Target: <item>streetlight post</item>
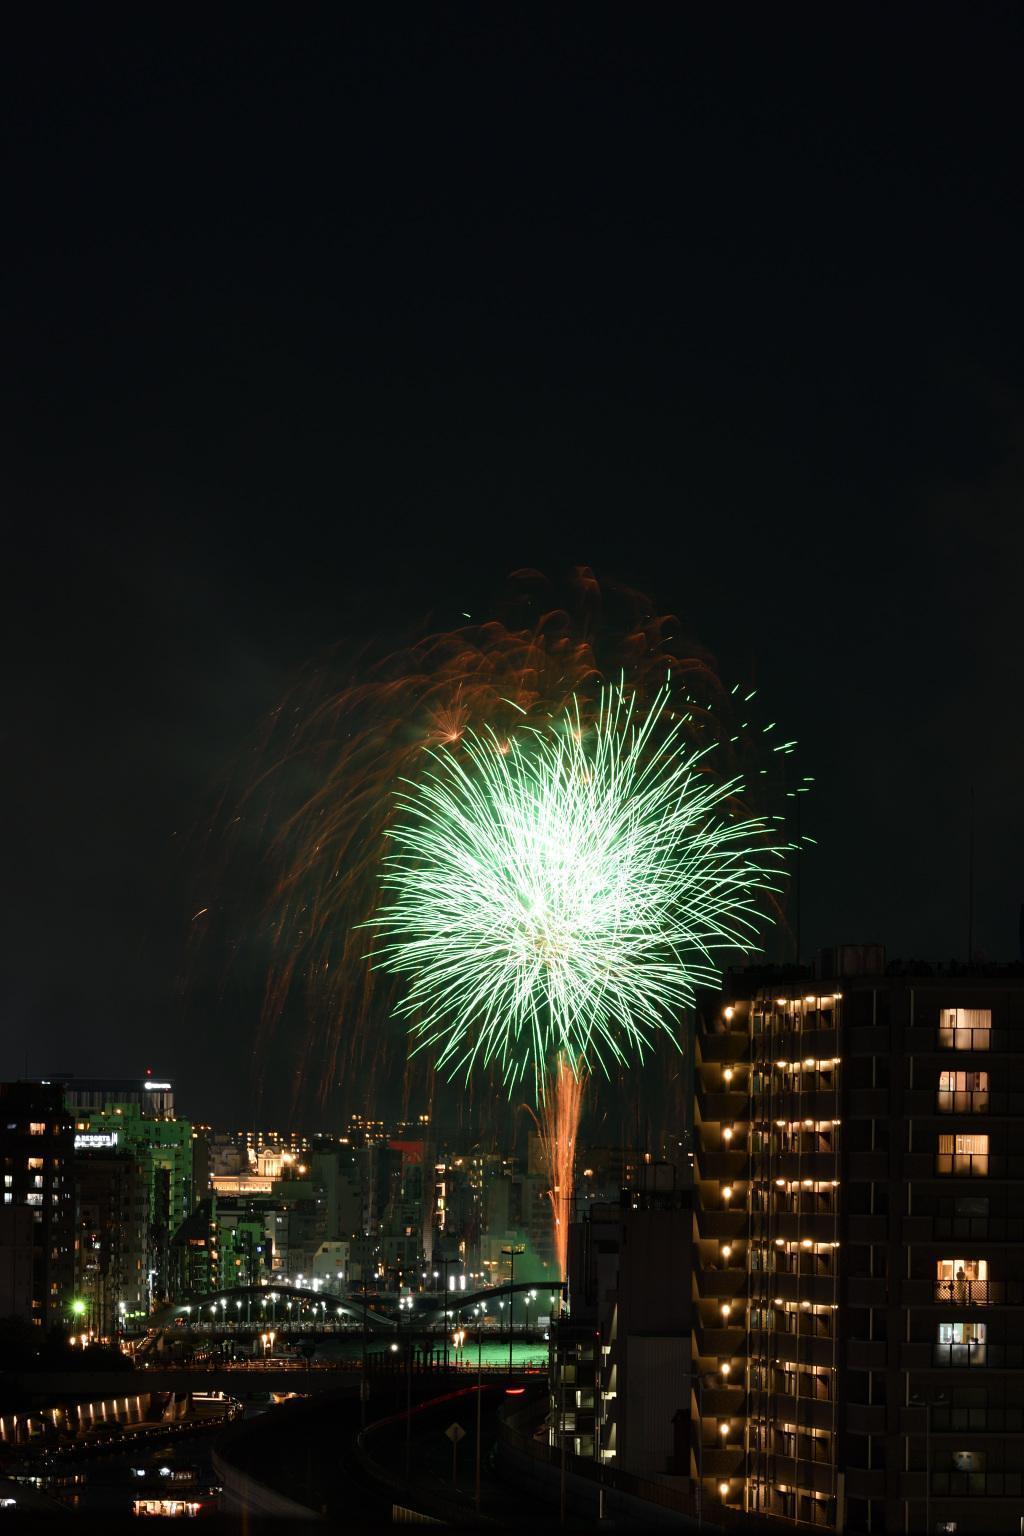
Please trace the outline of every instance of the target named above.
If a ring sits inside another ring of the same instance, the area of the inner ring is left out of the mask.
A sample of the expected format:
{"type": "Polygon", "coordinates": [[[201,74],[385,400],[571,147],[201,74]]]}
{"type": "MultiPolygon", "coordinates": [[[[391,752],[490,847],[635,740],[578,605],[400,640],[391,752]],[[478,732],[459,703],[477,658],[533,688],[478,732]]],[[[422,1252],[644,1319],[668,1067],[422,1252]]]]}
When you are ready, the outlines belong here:
{"type": "Polygon", "coordinates": [[[478,1315],[478,1370],[476,1416],[475,1480],[475,1510],[479,1518],[481,1510],[481,1453],[482,1417],[482,1311],[478,1315]]]}
{"type": "Polygon", "coordinates": [[[509,1325],[509,1372],[511,1376],[513,1369],[513,1308],[514,1286],[514,1264],[517,1253],[522,1254],[525,1250],[525,1244],[510,1244],[502,1248],[502,1253],[510,1255],[509,1306],[510,1310],[509,1325]]]}
{"type": "Polygon", "coordinates": [[[368,1331],[366,1278],[364,1264],[361,1278],[362,1298],[362,1349],[360,1390],[361,1428],[365,1430],[366,1424],[366,1404],[368,1393],[367,1366],[367,1337],[368,1331]]]}
{"type": "MultiPolygon", "coordinates": [[[[442,1266],[442,1283],[444,1302],[443,1314],[444,1332],[444,1351],[443,1360],[445,1372],[447,1373],[449,1362],[448,1319],[449,1313],[448,1300],[448,1269],[450,1265],[458,1261],[443,1256],[436,1261],[442,1266]]],[[[433,1278],[438,1279],[438,1272],[433,1270],[433,1278]]]]}

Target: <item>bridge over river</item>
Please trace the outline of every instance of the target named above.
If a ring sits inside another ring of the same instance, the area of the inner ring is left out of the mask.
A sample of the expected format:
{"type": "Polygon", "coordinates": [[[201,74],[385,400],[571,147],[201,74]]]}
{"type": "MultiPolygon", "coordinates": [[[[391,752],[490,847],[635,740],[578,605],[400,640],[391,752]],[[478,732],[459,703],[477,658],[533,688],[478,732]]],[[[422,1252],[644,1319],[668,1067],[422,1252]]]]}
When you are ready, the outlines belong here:
{"type": "Polygon", "coordinates": [[[309,1288],[289,1287],[230,1288],[159,1307],[145,1320],[145,1330],[151,1338],[162,1332],[172,1338],[198,1334],[254,1336],[269,1331],[318,1336],[351,1331],[355,1328],[367,1333],[391,1335],[474,1320],[485,1313],[498,1318],[506,1301],[513,1313],[520,1308],[519,1327],[528,1328],[531,1309],[537,1315],[536,1303],[545,1291],[551,1296],[562,1293],[562,1281],[540,1282],[528,1281],[501,1284],[469,1292],[424,1292],[401,1298],[392,1295],[363,1299],[309,1288]]]}

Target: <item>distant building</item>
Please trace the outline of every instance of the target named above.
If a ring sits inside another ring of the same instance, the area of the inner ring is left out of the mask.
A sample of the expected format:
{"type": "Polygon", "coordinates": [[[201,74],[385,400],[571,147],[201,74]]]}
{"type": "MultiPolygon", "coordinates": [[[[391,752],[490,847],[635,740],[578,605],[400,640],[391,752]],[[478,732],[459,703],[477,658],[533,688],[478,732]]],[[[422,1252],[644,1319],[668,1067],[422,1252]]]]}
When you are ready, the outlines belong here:
{"type": "Polygon", "coordinates": [[[333,1240],[324,1242],[314,1255],[311,1270],[311,1278],[339,1286],[346,1280],[349,1265],[350,1241],[333,1240]]]}
{"type": "Polygon", "coordinates": [[[3,1182],[3,1207],[30,1213],[30,1230],[23,1218],[6,1221],[4,1262],[9,1265],[10,1280],[6,1283],[13,1300],[24,1308],[24,1275],[29,1247],[31,1254],[31,1287],[28,1311],[19,1313],[35,1325],[50,1328],[65,1322],[73,1296],[74,1254],[73,1128],[59,1084],[21,1082],[0,1084],[0,1160],[3,1182]]]}
{"type": "Polygon", "coordinates": [[[149,1118],[174,1118],[174,1090],[172,1081],[158,1076],[139,1078],[84,1078],[69,1074],[53,1074],[52,1080],[63,1083],[64,1101],[67,1107],[75,1113],[102,1109],[108,1104],[132,1105],[149,1118]]]}
{"type": "Polygon", "coordinates": [[[148,1184],[149,1232],[148,1268],[151,1285],[151,1300],[166,1299],[171,1293],[170,1243],[174,1235],[191,1212],[193,1198],[192,1127],[189,1121],[169,1117],[165,1112],[154,1116],[143,1112],[147,1101],[138,1094],[120,1101],[108,1099],[101,1104],[75,1108],[74,1144],[77,1151],[114,1150],[131,1153],[141,1164],[148,1184]]]}
{"type": "Polygon", "coordinates": [[[686,1436],[680,1445],[679,1418],[689,1422],[692,1309],[691,1299],[693,1215],[691,1190],[678,1186],[676,1169],[663,1164],[640,1165],[637,1189],[623,1192],[617,1204],[593,1204],[570,1229],[569,1284],[570,1316],[552,1322],[551,1341],[549,1438],[553,1446],[564,1438],[575,1455],[616,1466],[639,1476],[689,1485],[689,1457],[686,1436]]]}
{"type": "Polygon", "coordinates": [[[150,1183],[146,1170],[133,1152],[98,1149],[75,1154],[77,1198],[76,1241],[76,1298],[86,1303],[88,1328],[99,1337],[111,1339],[130,1322],[146,1315],[149,1309],[150,1183]]]}
{"type": "Polygon", "coordinates": [[[263,1214],[249,1209],[247,1201],[226,1201],[218,1197],[214,1206],[217,1232],[216,1247],[218,1256],[217,1281],[218,1288],[256,1287],[268,1282],[272,1272],[272,1248],[266,1237],[263,1214]]]}
{"type": "Polygon", "coordinates": [[[175,1299],[200,1298],[220,1288],[220,1271],[216,1197],[211,1195],[199,1205],[179,1227],[171,1240],[169,1256],[170,1288],[175,1299]]]}

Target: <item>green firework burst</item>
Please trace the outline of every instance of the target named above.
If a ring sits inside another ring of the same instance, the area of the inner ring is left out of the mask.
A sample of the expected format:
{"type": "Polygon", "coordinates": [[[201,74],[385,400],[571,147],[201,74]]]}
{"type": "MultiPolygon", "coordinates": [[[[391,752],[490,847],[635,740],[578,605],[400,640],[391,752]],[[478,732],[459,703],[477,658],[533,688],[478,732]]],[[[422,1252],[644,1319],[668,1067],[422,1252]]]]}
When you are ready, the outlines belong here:
{"type": "Polygon", "coordinates": [[[467,733],[457,749],[432,749],[422,777],[403,781],[382,874],[383,902],[372,924],[380,932],[374,963],[410,981],[398,1013],[409,1020],[417,1049],[432,1048],[439,1067],[467,1075],[477,1061],[499,1063],[510,1092],[532,1070],[539,1085],[559,1054],[587,1070],[642,1056],[658,1029],[673,1035],[680,1013],[693,1004],[695,986],[717,982],[716,951],[755,949],[765,892],[778,890],[786,844],[775,841],[771,822],[738,811],[739,779],[718,780],[711,770],[713,748],[692,746],[672,708],[668,685],[643,709],[621,684],[602,691],[593,721],[585,722],[578,700],[548,729],[527,728],[507,742],[490,733],[467,733]]]}

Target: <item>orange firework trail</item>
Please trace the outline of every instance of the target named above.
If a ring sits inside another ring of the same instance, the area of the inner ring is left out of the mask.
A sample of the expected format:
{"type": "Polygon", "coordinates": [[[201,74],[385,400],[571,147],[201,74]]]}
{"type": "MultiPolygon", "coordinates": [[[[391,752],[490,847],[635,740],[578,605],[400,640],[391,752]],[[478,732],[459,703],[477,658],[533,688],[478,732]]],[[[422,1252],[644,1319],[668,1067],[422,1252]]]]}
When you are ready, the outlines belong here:
{"type": "Polygon", "coordinates": [[[547,1192],[552,1211],[554,1251],[558,1274],[564,1278],[567,1274],[568,1237],[575,1181],[576,1146],[586,1082],[583,1062],[573,1065],[561,1054],[551,1072],[538,1115],[527,1106],[541,1139],[549,1187],[547,1192]]]}

